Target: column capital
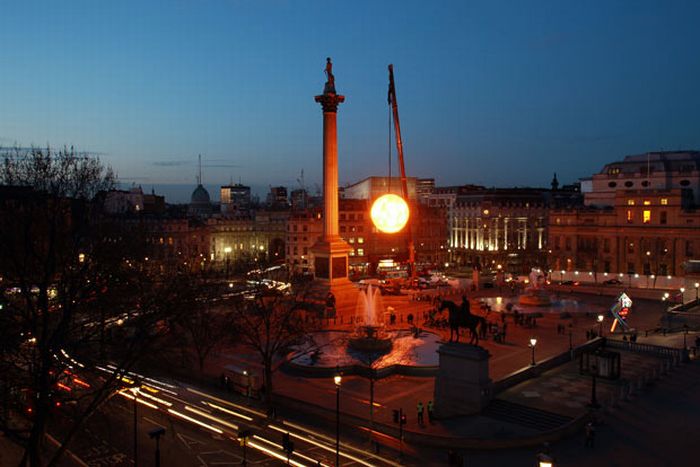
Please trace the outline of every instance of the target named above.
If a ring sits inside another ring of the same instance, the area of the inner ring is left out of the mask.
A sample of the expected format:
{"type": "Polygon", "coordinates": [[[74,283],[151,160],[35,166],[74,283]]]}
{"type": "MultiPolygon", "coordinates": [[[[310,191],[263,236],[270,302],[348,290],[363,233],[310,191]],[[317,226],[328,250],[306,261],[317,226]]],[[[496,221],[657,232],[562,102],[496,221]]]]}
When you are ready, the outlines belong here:
{"type": "Polygon", "coordinates": [[[323,93],[325,94],[315,96],[315,101],[321,104],[324,112],[337,113],[337,109],[339,104],[344,102],[345,96],[332,93],[323,93]]]}

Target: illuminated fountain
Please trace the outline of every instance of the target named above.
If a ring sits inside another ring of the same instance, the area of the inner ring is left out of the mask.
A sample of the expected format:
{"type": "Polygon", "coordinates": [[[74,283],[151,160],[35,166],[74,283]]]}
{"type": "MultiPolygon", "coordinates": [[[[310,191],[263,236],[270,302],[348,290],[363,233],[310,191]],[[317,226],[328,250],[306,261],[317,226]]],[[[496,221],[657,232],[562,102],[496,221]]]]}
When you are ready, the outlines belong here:
{"type": "Polygon", "coordinates": [[[384,310],[380,290],[374,287],[370,284],[359,296],[356,308],[355,321],[357,326],[355,335],[349,339],[348,345],[353,349],[361,351],[378,352],[388,352],[392,347],[392,340],[387,335],[384,329],[384,310]]]}
{"type": "Polygon", "coordinates": [[[529,275],[529,285],[524,294],[521,295],[519,299],[519,304],[529,306],[549,306],[552,304],[549,295],[542,287],[545,278],[540,274],[540,270],[533,268],[529,275]]]}

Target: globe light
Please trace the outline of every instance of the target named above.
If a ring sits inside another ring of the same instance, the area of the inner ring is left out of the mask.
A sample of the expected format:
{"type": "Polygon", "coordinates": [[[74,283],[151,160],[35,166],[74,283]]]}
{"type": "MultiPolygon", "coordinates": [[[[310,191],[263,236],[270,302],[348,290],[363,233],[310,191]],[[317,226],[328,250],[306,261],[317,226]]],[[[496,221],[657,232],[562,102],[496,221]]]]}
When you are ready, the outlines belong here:
{"type": "Polygon", "coordinates": [[[409,207],[404,199],[394,194],[387,194],[380,197],[373,203],[370,214],[374,225],[379,230],[385,233],[395,233],[403,229],[407,222],[409,217],[409,207]]]}

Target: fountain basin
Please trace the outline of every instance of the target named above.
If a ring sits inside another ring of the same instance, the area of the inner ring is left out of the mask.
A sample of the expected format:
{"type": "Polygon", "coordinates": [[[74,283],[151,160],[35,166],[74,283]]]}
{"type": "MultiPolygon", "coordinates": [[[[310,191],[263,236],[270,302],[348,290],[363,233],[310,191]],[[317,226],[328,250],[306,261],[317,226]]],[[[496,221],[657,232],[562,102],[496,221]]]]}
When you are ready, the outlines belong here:
{"type": "Polygon", "coordinates": [[[542,290],[533,291],[527,292],[519,297],[519,305],[540,307],[547,306],[551,306],[552,304],[549,294],[542,290]]]}

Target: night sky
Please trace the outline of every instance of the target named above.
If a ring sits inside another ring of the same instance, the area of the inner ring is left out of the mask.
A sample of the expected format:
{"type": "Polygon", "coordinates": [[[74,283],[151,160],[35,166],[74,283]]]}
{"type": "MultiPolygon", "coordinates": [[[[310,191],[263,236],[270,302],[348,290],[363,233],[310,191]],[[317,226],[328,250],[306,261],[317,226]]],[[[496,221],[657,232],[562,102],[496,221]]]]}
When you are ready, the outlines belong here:
{"type": "Polygon", "coordinates": [[[597,171],[607,162],[651,150],[700,149],[700,1],[438,1],[434,2],[336,1],[87,1],[3,2],[0,15],[0,145],[72,146],[97,153],[116,169],[122,181],[166,192],[169,202],[187,199],[195,181],[197,153],[204,157],[204,182],[212,185],[241,180],[261,192],[269,183],[295,187],[301,168],[310,189],[321,180],[321,108],[312,98],[323,90],[325,57],[333,57],[337,91],[347,96],[339,112],[340,184],[388,172],[387,63],[394,64],[408,175],[436,178],[439,185],[474,183],[499,186],[548,185],[555,170],[565,184],[597,171]],[[189,184],[178,193],[162,185],[189,184]]]}

